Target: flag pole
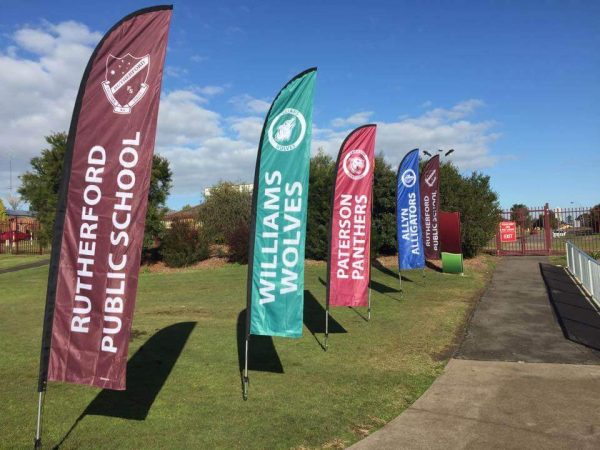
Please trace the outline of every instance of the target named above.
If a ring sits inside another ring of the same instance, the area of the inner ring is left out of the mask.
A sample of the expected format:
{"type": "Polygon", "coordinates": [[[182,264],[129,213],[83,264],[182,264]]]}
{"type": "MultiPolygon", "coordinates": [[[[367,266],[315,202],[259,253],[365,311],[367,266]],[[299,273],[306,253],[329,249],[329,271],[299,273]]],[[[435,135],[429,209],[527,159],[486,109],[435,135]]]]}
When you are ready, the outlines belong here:
{"type": "Polygon", "coordinates": [[[328,347],[328,343],[329,325],[329,306],[328,301],[326,307],[325,326],[324,346],[324,350],[327,351],[328,347]]]}
{"type": "Polygon", "coordinates": [[[400,293],[401,297],[403,294],[402,283],[402,279],[401,272],[400,269],[398,274],[399,276],[399,281],[400,293]]]}
{"type": "Polygon", "coordinates": [[[38,391],[38,402],[37,421],[35,438],[34,449],[41,449],[41,437],[42,415],[42,410],[44,394],[43,390],[38,391]]]}
{"type": "Polygon", "coordinates": [[[246,334],[245,345],[245,357],[243,377],[243,399],[245,402],[248,398],[249,383],[248,368],[248,364],[249,342],[249,336],[250,335],[246,334]]]}
{"type": "Polygon", "coordinates": [[[370,284],[369,282],[368,300],[368,306],[367,317],[367,321],[370,321],[371,317],[371,289],[370,284]]]}

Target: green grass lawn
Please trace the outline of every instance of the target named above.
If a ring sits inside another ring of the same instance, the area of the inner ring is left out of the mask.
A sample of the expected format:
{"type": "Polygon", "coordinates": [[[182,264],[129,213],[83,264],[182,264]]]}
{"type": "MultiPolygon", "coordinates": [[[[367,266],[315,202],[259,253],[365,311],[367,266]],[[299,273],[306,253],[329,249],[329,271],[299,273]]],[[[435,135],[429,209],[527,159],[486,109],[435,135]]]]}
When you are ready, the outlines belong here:
{"type": "Polygon", "coordinates": [[[48,255],[18,255],[0,254],[0,269],[4,269],[14,267],[19,265],[26,264],[34,262],[41,260],[49,260],[50,256],[48,255]]]}
{"type": "Polygon", "coordinates": [[[600,234],[595,234],[580,236],[567,234],[567,236],[558,238],[553,238],[552,247],[554,251],[558,251],[565,252],[565,245],[566,241],[571,241],[575,245],[586,251],[595,251],[600,252],[600,234]]]}
{"type": "MultiPolygon", "coordinates": [[[[120,448],[135,449],[158,448],[336,448],[353,443],[392,419],[414,402],[441,372],[462,334],[466,320],[490,274],[495,259],[485,257],[467,264],[465,276],[446,275],[429,270],[403,273],[411,281],[403,281],[404,296],[397,291],[398,280],[391,269],[373,269],[372,320],[368,323],[360,316],[366,312],[345,308],[333,309],[333,317],[338,323],[330,337],[328,353],[321,349],[325,290],[320,280],[325,277],[325,264],[306,266],[305,335],[300,339],[273,338],[251,340],[252,365],[262,369],[250,371],[250,399],[242,401],[238,360],[237,327],[238,315],[245,307],[246,266],[232,265],[220,268],[166,273],[141,273],[130,351],[128,392],[116,393],[81,386],[51,383],[46,397],[43,442],[48,449],[63,441],[61,448],[120,448]],[[276,355],[284,373],[277,373],[276,355]]],[[[0,448],[27,448],[32,446],[37,402],[36,385],[47,266],[0,276],[0,402],[0,448]]]]}

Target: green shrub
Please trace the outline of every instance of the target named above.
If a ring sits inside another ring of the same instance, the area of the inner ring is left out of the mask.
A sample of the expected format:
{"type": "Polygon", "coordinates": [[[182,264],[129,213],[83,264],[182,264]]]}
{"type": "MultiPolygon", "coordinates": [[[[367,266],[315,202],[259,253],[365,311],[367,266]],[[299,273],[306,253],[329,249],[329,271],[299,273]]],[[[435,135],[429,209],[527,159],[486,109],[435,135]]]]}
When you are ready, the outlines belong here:
{"type": "Polygon", "coordinates": [[[474,171],[468,177],[460,174],[456,166],[451,163],[443,163],[440,167],[440,210],[452,212],[457,211],[461,213],[461,229],[463,254],[467,258],[475,256],[495,235],[500,217],[500,212],[497,195],[490,187],[490,177],[474,171]]]}
{"type": "Polygon", "coordinates": [[[252,195],[250,190],[246,189],[240,190],[238,186],[228,182],[221,182],[211,188],[209,197],[208,195],[200,208],[198,218],[211,242],[218,244],[223,244],[227,243],[227,236],[233,224],[237,224],[240,220],[249,223],[250,219],[252,202],[252,195]]]}
{"type": "Polygon", "coordinates": [[[176,219],[171,223],[171,228],[166,231],[160,252],[166,265],[170,267],[184,267],[209,258],[209,243],[203,231],[198,229],[194,221],[176,219]]]}
{"type": "Polygon", "coordinates": [[[248,262],[249,240],[249,226],[248,221],[240,220],[237,225],[232,228],[227,234],[226,237],[227,245],[229,249],[229,256],[232,261],[242,264],[246,264],[248,262]]]}

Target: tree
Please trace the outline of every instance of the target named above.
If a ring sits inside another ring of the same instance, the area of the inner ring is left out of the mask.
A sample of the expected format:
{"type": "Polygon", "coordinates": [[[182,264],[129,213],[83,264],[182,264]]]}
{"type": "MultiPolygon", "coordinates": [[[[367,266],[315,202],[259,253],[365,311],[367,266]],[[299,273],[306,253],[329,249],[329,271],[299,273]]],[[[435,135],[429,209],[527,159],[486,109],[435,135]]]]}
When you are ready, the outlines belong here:
{"type": "Polygon", "coordinates": [[[203,231],[198,229],[195,223],[191,221],[182,219],[175,219],[172,223],[170,229],[165,232],[160,251],[166,265],[170,267],[182,267],[191,265],[199,261],[206,260],[209,256],[209,247],[208,242],[203,231]]]}
{"type": "Polygon", "coordinates": [[[328,239],[330,223],[332,190],[335,174],[335,161],[320,148],[317,154],[311,158],[310,166],[308,201],[306,249],[306,257],[312,259],[323,260],[327,259],[328,253],[328,239]]]}
{"type": "Polygon", "coordinates": [[[1,199],[0,200],[0,222],[2,221],[6,221],[8,218],[5,207],[1,199]]]}
{"type": "Polygon", "coordinates": [[[58,199],[58,193],[62,176],[63,161],[66,151],[67,133],[53,133],[45,138],[49,148],[43,149],[40,156],[32,158],[30,164],[33,169],[20,176],[21,182],[18,192],[29,204],[41,225],[38,237],[40,244],[44,246],[51,242],[55,215],[58,199]]]}
{"type": "Polygon", "coordinates": [[[386,163],[382,154],[375,157],[373,196],[373,207],[371,248],[373,257],[382,254],[388,255],[397,253],[396,224],[396,173],[388,163],[386,163]]]}
{"type": "Polygon", "coordinates": [[[252,200],[252,195],[249,189],[242,189],[230,182],[220,182],[210,189],[210,194],[205,201],[200,207],[198,215],[199,220],[207,236],[212,243],[225,244],[230,233],[242,223],[250,224],[250,220],[252,200]]]}
{"type": "Polygon", "coordinates": [[[511,211],[510,216],[511,221],[518,222],[519,226],[523,225],[525,229],[531,228],[533,220],[530,214],[529,210],[526,205],[522,204],[513,204],[510,210],[511,211]]]}
{"type": "Polygon", "coordinates": [[[600,204],[596,204],[598,205],[593,206],[590,211],[589,213],[590,217],[590,225],[594,233],[600,233],[600,204]]]}
{"type": "Polygon", "coordinates": [[[452,163],[447,162],[440,165],[440,210],[447,211],[458,211],[461,215],[461,233],[463,254],[467,257],[474,257],[486,244],[495,235],[500,217],[500,212],[497,195],[491,188],[489,183],[490,177],[477,172],[472,172],[470,176],[462,176],[452,163]]]}
{"type": "MultiPolygon", "coordinates": [[[[31,159],[31,170],[21,176],[21,185],[18,190],[23,200],[27,201],[41,225],[41,229],[38,235],[41,245],[45,245],[51,242],[56,209],[58,201],[58,194],[62,177],[63,162],[66,151],[67,133],[61,132],[49,135],[45,138],[49,148],[43,149],[40,156],[31,159]]],[[[172,174],[167,159],[158,155],[154,155],[149,193],[144,240],[144,247],[152,246],[155,238],[160,238],[164,229],[162,218],[165,208],[165,203],[170,190],[172,174]]]]}
{"type": "Polygon", "coordinates": [[[164,157],[160,155],[154,155],[153,159],[150,184],[148,196],[148,205],[146,217],[144,237],[144,247],[148,249],[154,246],[155,241],[163,238],[165,230],[165,226],[163,221],[164,215],[167,212],[166,203],[172,184],[172,171],[170,170],[169,161],[164,157]]]}
{"type": "MultiPolygon", "coordinates": [[[[550,225],[551,229],[555,229],[559,227],[559,221],[554,211],[549,209],[548,213],[550,221],[550,225]]],[[[544,228],[545,224],[545,216],[542,212],[537,219],[532,221],[532,226],[535,227],[540,228],[544,228]]]]}

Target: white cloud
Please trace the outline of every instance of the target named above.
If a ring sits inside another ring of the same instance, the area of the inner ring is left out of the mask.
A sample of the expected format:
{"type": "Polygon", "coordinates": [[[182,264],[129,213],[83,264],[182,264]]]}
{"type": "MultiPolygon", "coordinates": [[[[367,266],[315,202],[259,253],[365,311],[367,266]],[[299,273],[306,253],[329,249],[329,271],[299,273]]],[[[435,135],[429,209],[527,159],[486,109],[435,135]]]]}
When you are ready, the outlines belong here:
{"type": "Polygon", "coordinates": [[[195,54],[190,57],[190,59],[191,61],[197,63],[203,62],[208,60],[210,58],[196,54],[195,54]]]}
{"type": "Polygon", "coordinates": [[[187,69],[175,66],[165,66],[164,71],[165,75],[171,77],[180,79],[184,79],[186,78],[188,74],[188,70],[187,69]]]}
{"type": "MultiPolygon", "coordinates": [[[[102,36],[77,22],[45,23],[37,28],[25,27],[12,36],[13,42],[0,52],[0,120],[3,125],[3,141],[0,147],[0,197],[7,195],[9,153],[12,154],[14,184],[19,184],[15,176],[29,168],[29,160],[46,146],[44,136],[54,131],[67,131],[79,82],[93,46],[102,36]]],[[[173,195],[200,196],[203,189],[219,180],[252,181],[257,149],[265,114],[270,106],[269,101],[246,94],[228,100],[236,110],[236,115],[225,117],[211,107],[209,99],[227,90],[225,85],[197,87],[170,91],[161,96],[156,151],[169,158],[174,174],[173,195]]],[[[471,99],[447,108],[429,108],[417,117],[403,116],[397,120],[378,123],[377,150],[383,152],[390,164],[397,164],[405,153],[415,147],[429,150],[455,148],[451,157],[462,169],[479,169],[496,163],[490,151],[490,144],[500,136],[494,132],[495,122],[473,120],[473,113],[484,104],[481,100],[471,99]]],[[[374,113],[370,111],[360,111],[345,118],[333,119],[330,128],[313,125],[313,154],[320,147],[334,157],[341,143],[351,129],[368,121],[374,113]]]]}
{"type": "Polygon", "coordinates": [[[202,87],[195,89],[201,94],[207,96],[214,96],[223,93],[225,90],[225,86],[209,86],[211,85],[202,87]]]}
{"type": "Polygon", "coordinates": [[[337,118],[331,121],[331,125],[336,128],[339,128],[351,126],[358,126],[366,124],[369,120],[369,118],[373,115],[373,111],[361,111],[350,116],[346,118],[337,118]]]}
{"type": "MultiPolygon", "coordinates": [[[[30,158],[39,154],[40,150],[46,146],[44,136],[54,131],[62,131],[68,128],[80,79],[95,44],[101,39],[100,33],[91,31],[84,25],[74,22],[65,22],[58,24],[45,23],[36,28],[26,26],[12,35],[13,44],[0,52],[0,121],[3,125],[2,132],[2,145],[0,149],[0,180],[9,180],[8,159],[11,154],[15,184],[19,184],[15,176],[28,169],[30,158]]],[[[0,188],[0,196],[6,197],[8,183],[1,183],[0,188]]]]}
{"type": "MultiPolygon", "coordinates": [[[[376,151],[384,154],[387,161],[393,165],[397,165],[406,153],[415,148],[432,151],[431,150],[455,148],[455,152],[450,156],[451,160],[464,170],[479,169],[491,166],[497,162],[496,157],[490,154],[490,144],[501,136],[492,130],[496,124],[492,121],[468,121],[467,117],[485,104],[479,99],[471,99],[459,103],[448,109],[442,108],[432,109],[417,117],[404,116],[397,121],[377,123],[376,151]]],[[[336,155],[344,138],[352,129],[348,128],[343,131],[326,129],[315,129],[313,141],[313,150],[320,147],[332,156],[336,155]]]]}
{"type": "Polygon", "coordinates": [[[261,114],[265,114],[269,110],[271,103],[268,101],[260,99],[257,99],[247,94],[242,95],[231,98],[230,102],[234,107],[234,108],[240,112],[244,113],[261,114]]]}
{"type": "Polygon", "coordinates": [[[157,141],[158,146],[171,145],[181,145],[198,144],[209,138],[213,138],[222,135],[223,131],[220,124],[221,119],[219,114],[203,107],[207,100],[192,92],[187,90],[176,90],[162,96],[159,111],[157,141]]]}

